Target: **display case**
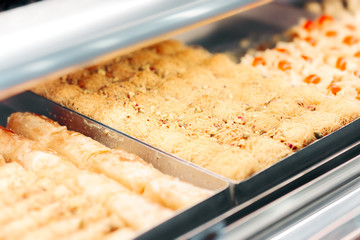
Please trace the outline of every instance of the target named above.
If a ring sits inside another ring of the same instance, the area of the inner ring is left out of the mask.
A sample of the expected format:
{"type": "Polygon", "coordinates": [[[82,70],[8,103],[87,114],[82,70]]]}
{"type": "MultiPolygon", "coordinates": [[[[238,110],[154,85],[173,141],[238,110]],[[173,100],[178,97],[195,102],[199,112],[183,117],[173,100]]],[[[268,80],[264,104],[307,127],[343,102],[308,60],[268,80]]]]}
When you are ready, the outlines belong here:
{"type": "Polygon", "coordinates": [[[4,33],[0,41],[0,88],[1,112],[0,125],[5,126],[7,117],[14,111],[28,111],[47,116],[112,148],[120,148],[138,155],[163,172],[215,192],[211,197],[187,209],[178,212],[174,217],[146,232],[138,234],[137,239],[190,239],[201,239],[220,238],[227,239],[270,238],[281,239],[314,237],[322,239],[357,236],[358,200],[360,123],[358,119],[244,180],[236,182],[174,156],[137,139],[57,104],[26,90],[38,84],[52,79],[82,67],[103,62],[120,54],[124,54],[171,37],[192,45],[199,45],[213,52],[231,52],[233,57],[238,59],[250,48],[260,43],[275,44],[273,37],[282,33],[295,24],[302,18],[313,18],[317,16],[295,5],[290,1],[245,0],[229,1],[138,1],[134,2],[114,1],[63,1],[47,0],[0,12],[0,30],[4,33]],[[245,38],[250,38],[250,43],[245,47],[238,43],[245,38]]]}

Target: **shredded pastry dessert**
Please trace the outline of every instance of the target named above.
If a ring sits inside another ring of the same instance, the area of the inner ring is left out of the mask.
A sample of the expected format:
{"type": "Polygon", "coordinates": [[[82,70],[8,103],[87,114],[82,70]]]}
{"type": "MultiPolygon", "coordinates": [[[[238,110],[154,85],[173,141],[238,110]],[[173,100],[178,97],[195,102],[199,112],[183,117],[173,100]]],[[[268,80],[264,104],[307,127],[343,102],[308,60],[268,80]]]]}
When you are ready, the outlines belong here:
{"type": "MultiPolygon", "coordinates": [[[[235,180],[243,180],[318,139],[336,130],[357,118],[360,112],[360,102],[338,96],[329,97],[310,84],[301,84],[294,86],[288,75],[266,74],[257,68],[266,68],[271,64],[279,65],[286,71],[291,71],[289,61],[287,56],[280,64],[275,60],[263,65],[266,59],[258,58],[259,63],[256,67],[252,67],[253,57],[247,62],[236,64],[223,54],[212,54],[200,47],[190,47],[172,39],[114,59],[104,64],[87,68],[61,78],[49,84],[38,86],[34,91],[43,96],[186,160],[235,180]]],[[[279,47],[275,54],[288,54],[279,47]]]]}
{"type": "Polygon", "coordinates": [[[305,2],[305,8],[310,11],[319,14],[328,14],[339,17],[346,15],[348,15],[359,12],[360,7],[360,2],[357,0],[324,0],[320,1],[316,0],[310,0],[305,2]]]}
{"type": "Polygon", "coordinates": [[[295,38],[290,42],[279,42],[276,48],[267,50],[250,55],[245,56],[242,60],[243,64],[255,66],[264,76],[278,76],[289,80],[292,85],[310,85],[314,86],[322,92],[330,96],[334,96],[339,95],[350,98],[360,100],[360,13],[353,16],[347,16],[337,20],[328,15],[324,15],[315,20],[302,20],[299,25],[292,28],[289,33],[295,38]]]}

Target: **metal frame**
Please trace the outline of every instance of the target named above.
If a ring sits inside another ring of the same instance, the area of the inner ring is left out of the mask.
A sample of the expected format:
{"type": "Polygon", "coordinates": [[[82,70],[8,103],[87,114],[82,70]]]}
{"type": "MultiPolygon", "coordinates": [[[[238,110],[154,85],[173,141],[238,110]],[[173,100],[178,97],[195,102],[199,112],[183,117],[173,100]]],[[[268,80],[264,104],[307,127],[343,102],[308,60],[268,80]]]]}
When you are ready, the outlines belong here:
{"type": "MultiPolygon", "coordinates": [[[[247,238],[258,238],[295,239],[291,237],[296,236],[302,238],[299,235],[299,228],[294,228],[294,223],[298,223],[303,219],[317,212],[326,205],[330,205],[336,203],[341,204],[344,200],[348,202],[346,195],[351,194],[359,199],[360,173],[360,155],[353,158],[349,161],[330,171],[279,199],[275,201],[263,208],[235,222],[227,227],[225,231],[228,239],[238,239],[238,235],[247,238]]],[[[303,238],[308,238],[319,233],[317,240],[322,235],[326,236],[328,234],[319,234],[320,230],[334,219],[329,219],[315,223],[311,218],[307,220],[315,224],[316,228],[301,228],[301,226],[295,224],[295,226],[300,227],[303,238]]],[[[325,213],[334,215],[343,216],[341,215],[357,209],[354,208],[349,210],[347,206],[339,206],[337,212],[325,211],[325,213]]],[[[326,233],[330,234],[337,228],[332,228],[326,233]]],[[[354,211],[355,215],[360,211],[354,211]]],[[[360,204],[356,201],[355,206],[360,204]]],[[[359,146],[359,142],[355,145],[359,146]]]]}
{"type": "Polygon", "coordinates": [[[88,63],[96,58],[107,59],[117,54],[126,52],[153,42],[159,41],[182,31],[207,23],[212,22],[270,1],[271,0],[185,0],[181,1],[151,0],[125,1],[107,0],[80,0],[76,1],[68,0],[49,0],[35,3],[4,12],[0,14],[0,31],[2,35],[0,39],[0,80],[0,99],[25,89],[34,83],[34,79],[42,78],[50,74],[52,76],[69,71],[76,65],[88,63]],[[26,85],[16,86],[26,82],[26,85]]]}

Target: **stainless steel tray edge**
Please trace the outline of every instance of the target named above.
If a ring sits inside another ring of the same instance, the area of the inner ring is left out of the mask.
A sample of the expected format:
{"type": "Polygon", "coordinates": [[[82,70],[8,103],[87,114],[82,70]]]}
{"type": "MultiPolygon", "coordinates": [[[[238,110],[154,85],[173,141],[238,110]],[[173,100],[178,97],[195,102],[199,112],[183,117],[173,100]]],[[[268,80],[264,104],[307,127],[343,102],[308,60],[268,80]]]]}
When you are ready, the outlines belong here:
{"type": "Polygon", "coordinates": [[[157,42],[175,34],[194,27],[218,20],[242,11],[270,2],[272,0],[235,0],[227,1],[215,0],[151,1],[147,0],[135,1],[92,0],[80,1],[62,0],[64,1],[44,1],[10,10],[0,14],[0,29],[3,35],[0,41],[0,48],[2,52],[0,60],[3,63],[0,67],[0,75],[2,80],[0,84],[0,99],[25,89],[29,89],[29,82],[23,86],[18,84],[34,79],[43,80],[45,75],[60,76],[54,73],[59,71],[68,72],[75,65],[81,65],[100,57],[104,60],[114,56],[112,52],[117,51],[122,53],[157,42]]]}
{"type": "Polygon", "coordinates": [[[171,239],[179,236],[223,213],[230,209],[233,205],[233,200],[231,196],[230,185],[226,180],[219,177],[212,173],[174,157],[127,135],[105,126],[104,125],[63,107],[31,92],[25,92],[5,100],[0,103],[0,125],[6,125],[6,119],[12,112],[19,111],[28,111],[47,116],[72,130],[75,130],[93,138],[110,147],[117,147],[139,155],[146,161],[152,159],[151,163],[157,167],[163,172],[191,183],[197,186],[206,188],[214,191],[214,194],[207,199],[186,209],[179,210],[175,216],[138,236],[137,239],[171,239]],[[153,164],[158,161],[164,161],[163,165],[160,163],[153,164]]]}
{"type": "MultiPolygon", "coordinates": [[[[357,156],[360,154],[360,141],[357,141],[344,149],[301,172],[281,183],[248,200],[241,203],[228,211],[180,237],[179,239],[194,239],[192,240],[202,239],[209,235],[215,235],[224,239],[228,232],[235,230],[238,234],[237,226],[243,230],[246,228],[240,225],[243,224],[247,224],[246,219],[252,219],[251,215],[257,217],[259,211],[260,213],[264,209],[269,209],[268,205],[272,205],[273,202],[280,201],[288,195],[301,191],[312,182],[316,182],[318,179],[329,178],[326,176],[339,169],[343,166],[353,165],[352,161],[355,159],[359,160],[357,156]],[[240,224],[236,222],[242,222],[240,224]]],[[[262,225],[263,221],[256,222],[252,221],[252,227],[256,226],[257,229],[263,229],[266,227],[262,225]]],[[[278,218],[277,213],[273,212],[272,214],[268,214],[266,221],[268,225],[271,219],[278,218]]],[[[295,212],[296,208],[288,208],[287,211],[295,212]]],[[[235,239],[233,233],[231,239],[235,239]]],[[[256,232],[252,230],[254,235],[256,232]]],[[[359,170],[354,169],[355,172],[359,170]]]]}
{"type": "MultiPolygon", "coordinates": [[[[227,234],[231,232],[232,237],[229,239],[235,239],[239,232],[245,236],[251,238],[257,238],[261,239],[270,237],[266,234],[274,234],[279,227],[281,228],[289,221],[293,221],[311,208],[324,198],[331,198],[334,192],[338,191],[349,183],[355,180],[359,181],[360,171],[359,172],[360,160],[359,152],[360,144],[360,140],[347,151],[352,151],[355,147],[357,150],[347,156],[347,161],[326,172],[320,176],[312,180],[304,185],[280,198],[261,209],[229,225],[225,231],[227,234]]],[[[229,211],[233,213],[235,209],[229,211]]],[[[316,209],[320,209],[318,205],[316,209]]]]}
{"type": "Polygon", "coordinates": [[[244,181],[239,182],[235,184],[235,198],[238,204],[244,202],[261,193],[266,189],[270,189],[296,176],[303,171],[303,174],[310,170],[330,162],[350,146],[355,143],[360,139],[360,118],[324,137],[316,141],[297,152],[281,160],[277,163],[256,174],[244,181]]]}

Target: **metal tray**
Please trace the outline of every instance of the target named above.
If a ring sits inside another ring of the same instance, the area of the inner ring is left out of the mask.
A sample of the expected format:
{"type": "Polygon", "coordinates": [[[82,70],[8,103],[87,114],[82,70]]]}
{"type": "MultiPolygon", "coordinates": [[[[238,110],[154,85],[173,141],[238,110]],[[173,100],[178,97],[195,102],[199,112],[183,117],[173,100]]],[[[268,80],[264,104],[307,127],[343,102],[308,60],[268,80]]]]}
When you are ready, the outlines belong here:
{"type": "MultiPolygon", "coordinates": [[[[316,15],[299,8],[277,2],[254,8],[234,16],[180,35],[176,38],[190,44],[200,45],[212,52],[229,52],[238,59],[250,48],[256,48],[258,45],[266,43],[266,47],[273,47],[278,39],[286,41],[286,37],[280,38],[281,34],[287,30],[292,26],[296,25],[301,18],[315,19],[316,15]],[[245,38],[250,39],[250,45],[246,47],[241,47],[240,41],[245,38]],[[279,37],[274,39],[275,34],[279,37]]],[[[279,195],[288,184],[287,189],[295,179],[299,178],[311,169],[324,164],[328,166],[340,151],[360,139],[360,120],[357,120],[352,123],[329,135],[313,143],[299,151],[283,159],[277,163],[271,166],[243,181],[234,181],[229,179],[234,188],[234,198],[237,204],[245,203],[248,205],[266,196],[269,200],[267,202],[279,195]]]]}
{"type": "MultiPolygon", "coordinates": [[[[200,45],[213,52],[231,52],[235,57],[239,58],[250,48],[255,48],[260,44],[267,43],[266,47],[273,47],[279,38],[273,39],[274,35],[280,37],[282,33],[298,23],[301,18],[315,19],[316,15],[292,6],[275,2],[254,8],[242,13],[206,26],[200,28],[195,31],[191,31],[178,36],[177,38],[191,44],[200,45]],[[245,48],[241,47],[240,40],[246,38],[250,40],[250,45],[245,48]]],[[[285,158],[273,165],[243,181],[237,181],[229,180],[234,186],[235,199],[238,204],[243,203],[266,191],[262,196],[270,194],[290,182],[284,182],[302,172],[307,171],[312,167],[316,167],[326,162],[320,163],[326,158],[328,163],[338,152],[360,139],[360,120],[357,120],[352,123],[333,133],[313,143],[299,151],[285,158]]],[[[286,36],[281,39],[287,41],[286,36]]]]}
{"type": "MultiPolygon", "coordinates": [[[[286,41],[289,40],[287,36],[282,34],[287,30],[298,23],[301,18],[314,19],[316,15],[288,4],[277,2],[269,3],[246,11],[230,17],[186,32],[173,37],[190,45],[199,45],[211,52],[216,53],[229,53],[238,59],[247,52],[251,48],[255,49],[261,45],[262,48],[267,48],[274,47],[277,41],[282,40],[286,41]],[[240,42],[245,39],[249,42],[243,46],[240,42]]],[[[285,0],[281,2],[287,2],[285,0]]]]}
{"type": "Polygon", "coordinates": [[[26,111],[44,115],[58,122],[62,125],[66,125],[68,129],[76,131],[86,135],[112,148],[119,148],[138,155],[146,161],[152,164],[156,168],[165,173],[204,188],[215,191],[213,195],[201,202],[184,210],[179,210],[175,216],[161,224],[146,232],[139,235],[136,239],[171,239],[183,234],[230,209],[232,205],[229,183],[225,180],[208,171],[202,169],[194,165],[165,153],[129,136],[63,107],[39,96],[31,92],[26,92],[0,102],[0,125],[5,126],[7,121],[7,117],[13,112],[20,111],[26,111]]]}

